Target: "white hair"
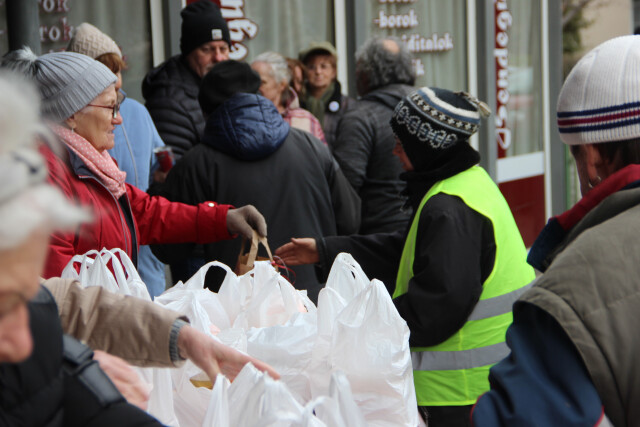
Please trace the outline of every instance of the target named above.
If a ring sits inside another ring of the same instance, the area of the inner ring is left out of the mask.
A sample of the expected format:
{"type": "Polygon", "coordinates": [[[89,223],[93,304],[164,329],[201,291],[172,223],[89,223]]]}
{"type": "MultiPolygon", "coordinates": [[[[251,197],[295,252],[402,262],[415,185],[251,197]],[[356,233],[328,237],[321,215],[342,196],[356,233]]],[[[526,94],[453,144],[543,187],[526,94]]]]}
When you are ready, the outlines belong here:
{"type": "Polygon", "coordinates": [[[3,95],[0,99],[0,250],[10,249],[18,246],[26,240],[30,234],[40,228],[48,230],[69,229],[90,218],[87,211],[70,203],[58,189],[46,183],[47,171],[45,162],[37,149],[36,142],[38,138],[44,138],[46,129],[40,120],[39,112],[39,98],[34,87],[25,80],[4,70],[0,75],[0,91],[3,95]]]}
{"type": "Polygon", "coordinates": [[[291,73],[288,66],[286,59],[280,54],[276,52],[269,51],[261,54],[256,57],[252,63],[261,62],[265,63],[269,65],[271,69],[271,74],[278,83],[285,81],[288,84],[291,78],[291,73]]]}

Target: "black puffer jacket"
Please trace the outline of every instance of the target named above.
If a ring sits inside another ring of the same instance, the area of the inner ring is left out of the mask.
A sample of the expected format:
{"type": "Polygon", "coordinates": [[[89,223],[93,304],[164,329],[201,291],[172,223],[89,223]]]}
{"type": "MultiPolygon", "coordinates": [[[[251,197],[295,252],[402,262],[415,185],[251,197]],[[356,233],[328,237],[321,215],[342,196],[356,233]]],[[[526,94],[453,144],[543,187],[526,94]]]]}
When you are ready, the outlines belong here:
{"type": "Polygon", "coordinates": [[[403,170],[399,160],[392,152],[396,141],[389,123],[395,106],[402,98],[414,89],[409,85],[394,84],[373,91],[360,98],[354,109],[346,112],[341,121],[337,133],[337,138],[332,147],[333,154],[340,165],[346,177],[359,194],[362,201],[362,222],[359,234],[371,234],[381,232],[391,232],[404,229],[408,221],[409,213],[402,210],[404,201],[400,194],[405,186],[399,177],[403,170]]]}
{"type": "Polygon", "coordinates": [[[201,79],[188,66],[180,54],[169,59],[148,73],[142,83],[142,93],[145,100],[145,104],[163,141],[172,148],[177,158],[181,157],[185,152],[200,142],[204,129],[204,118],[197,98],[201,79]]]}
{"type": "MultiPolygon", "coordinates": [[[[360,200],[345,178],[326,146],[309,133],[288,127],[272,103],[260,95],[248,94],[237,94],[222,105],[208,118],[203,143],[191,150],[170,172],[161,193],[171,200],[191,204],[209,200],[241,206],[252,203],[264,216],[268,226],[268,243],[274,249],[289,241],[291,237],[303,236],[318,237],[353,233],[359,228],[360,212],[360,200]]],[[[205,260],[218,260],[230,266],[235,266],[241,243],[241,238],[204,246],[205,260]]],[[[321,287],[312,265],[294,267],[296,288],[309,290],[309,296],[313,299],[321,287]]],[[[153,251],[165,262],[179,262],[192,253],[193,245],[165,245],[153,251]]],[[[216,290],[220,282],[214,270],[207,276],[207,285],[216,290]]]]}

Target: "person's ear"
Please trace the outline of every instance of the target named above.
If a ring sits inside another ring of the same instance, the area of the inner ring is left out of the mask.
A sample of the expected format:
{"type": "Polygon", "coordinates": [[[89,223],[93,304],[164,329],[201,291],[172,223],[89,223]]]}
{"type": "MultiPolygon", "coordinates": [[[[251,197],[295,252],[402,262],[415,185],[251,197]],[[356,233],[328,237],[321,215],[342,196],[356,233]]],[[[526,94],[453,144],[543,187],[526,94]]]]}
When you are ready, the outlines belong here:
{"type": "Polygon", "coordinates": [[[586,170],[590,184],[594,186],[598,184],[609,175],[608,168],[609,162],[605,161],[597,147],[591,144],[582,145],[583,154],[585,162],[586,170]]]}
{"type": "Polygon", "coordinates": [[[77,126],[77,122],[75,113],[72,115],[63,122],[67,125],[67,127],[73,131],[77,126]]]}

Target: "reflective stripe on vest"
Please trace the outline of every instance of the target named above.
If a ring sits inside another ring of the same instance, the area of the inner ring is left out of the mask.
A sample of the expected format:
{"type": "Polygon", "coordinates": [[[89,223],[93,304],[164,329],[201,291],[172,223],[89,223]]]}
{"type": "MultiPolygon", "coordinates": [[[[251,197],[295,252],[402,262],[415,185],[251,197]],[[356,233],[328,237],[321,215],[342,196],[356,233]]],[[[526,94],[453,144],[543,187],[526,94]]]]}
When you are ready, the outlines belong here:
{"type": "Polygon", "coordinates": [[[483,319],[496,316],[510,312],[512,309],[513,303],[521,297],[526,291],[532,287],[535,281],[531,281],[529,284],[506,294],[484,300],[479,300],[474,309],[467,320],[470,321],[483,319]]]}
{"type": "Polygon", "coordinates": [[[483,290],[479,300],[463,327],[442,343],[431,347],[411,348],[417,399],[420,406],[465,405],[473,404],[480,395],[489,389],[488,376],[489,368],[509,354],[509,350],[505,343],[505,332],[512,321],[511,306],[531,285],[534,275],[533,269],[526,264],[526,251],[517,227],[506,202],[497,187],[482,168],[475,166],[452,177],[436,183],[421,201],[406,240],[399,267],[394,298],[406,293],[410,281],[413,276],[413,265],[420,213],[427,202],[434,194],[443,193],[460,197],[465,204],[491,221],[496,245],[496,256],[492,272],[483,284],[483,290]]]}
{"type": "Polygon", "coordinates": [[[509,354],[509,349],[505,342],[501,342],[496,344],[474,349],[457,351],[428,351],[412,352],[411,354],[413,369],[421,371],[440,370],[455,370],[475,368],[497,363],[509,354]]]}

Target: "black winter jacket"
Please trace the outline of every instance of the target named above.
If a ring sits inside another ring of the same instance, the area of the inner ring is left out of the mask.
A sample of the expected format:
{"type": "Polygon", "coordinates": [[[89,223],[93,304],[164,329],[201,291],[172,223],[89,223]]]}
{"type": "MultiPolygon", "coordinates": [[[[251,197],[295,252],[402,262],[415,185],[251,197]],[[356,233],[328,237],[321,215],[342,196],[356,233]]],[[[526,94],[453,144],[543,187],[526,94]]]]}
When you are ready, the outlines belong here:
{"type": "MultiPolygon", "coordinates": [[[[264,216],[268,226],[268,239],[270,247],[274,249],[288,242],[291,237],[308,236],[317,237],[353,233],[358,230],[360,217],[360,200],[345,178],[326,146],[309,133],[288,126],[270,101],[260,95],[237,94],[221,106],[208,118],[203,143],[195,147],[170,171],[161,194],[172,200],[192,204],[209,200],[241,206],[252,203],[264,216]]],[[[234,268],[240,250],[241,238],[205,245],[205,260],[218,260],[234,268]]],[[[309,295],[314,298],[321,287],[313,266],[294,267],[296,289],[309,289],[309,295]]],[[[169,263],[179,261],[192,252],[193,245],[166,245],[154,249],[163,261],[169,263]]],[[[214,290],[221,283],[212,270],[206,280],[214,290]]]]}
{"type": "Polygon", "coordinates": [[[0,426],[45,426],[49,427],[68,426],[137,426],[154,427],[162,424],[141,410],[127,403],[119,392],[91,358],[93,353],[89,348],[72,338],[63,335],[56,304],[50,292],[42,286],[36,297],[28,303],[30,330],[33,340],[33,350],[31,355],[22,363],[0,363],[0,426]]]}
{"type": "MultiPolygon", "coordinates": [[[[458,197],[440,193],[430,198],[422,209],[418,227],[414,265],[414,277],[407,293],[393,300],[399,313],[407,323],[411,332],[409,345],[418,347],[435,345],[444,341],[463,326],[478,300],[482,291],[482,285],[493,269],[496,247],[491,221],[469,207],[458,197]]],[[[395,289],[397,273],[408,230],[367,235],[328,237],[316,240],[320,257],[320,266],[325,275],[339,252],[349,252],[369,277],[382,280],[392,295],[395,289]]],[[[432,185],[441,180],[453,176],[477,163],[479,157],[475,151],[469,147],[469,151],[458,155],[456,160],[430,172],[408,172],[402,175],[407,182],[408,202],[415,212],[421,201],[432,185]]]]}
{"type": "Polygon", "coordinates": [[[146,106],[162,139],[166,145],[171,147],[177,159],[192,147],[200,142],[204,127],[204,118],[197,98],[201,80],[188,66],[180,54],[169,59],[157,67],[148,72],[142,84],[142,91],[146,106]]]}
{"type": "Polygon", "coordinates": [[[362,222],[359,234],[368,234],[404,230],[409,218],[409,213],[402,210],[404,201],[400,194],[405,186],[399,176],[403,171],[399,160],[392,152],[396,141],[389,123],[394,107],[402,98],[413,90],[412,86],[395,84],[378,89],[363,96],[358,102],[355,108],[344,114],[338,129],[337,138],[332,147],[333,154],[340,165],[346,177],[362,198],[362,222]]]}

